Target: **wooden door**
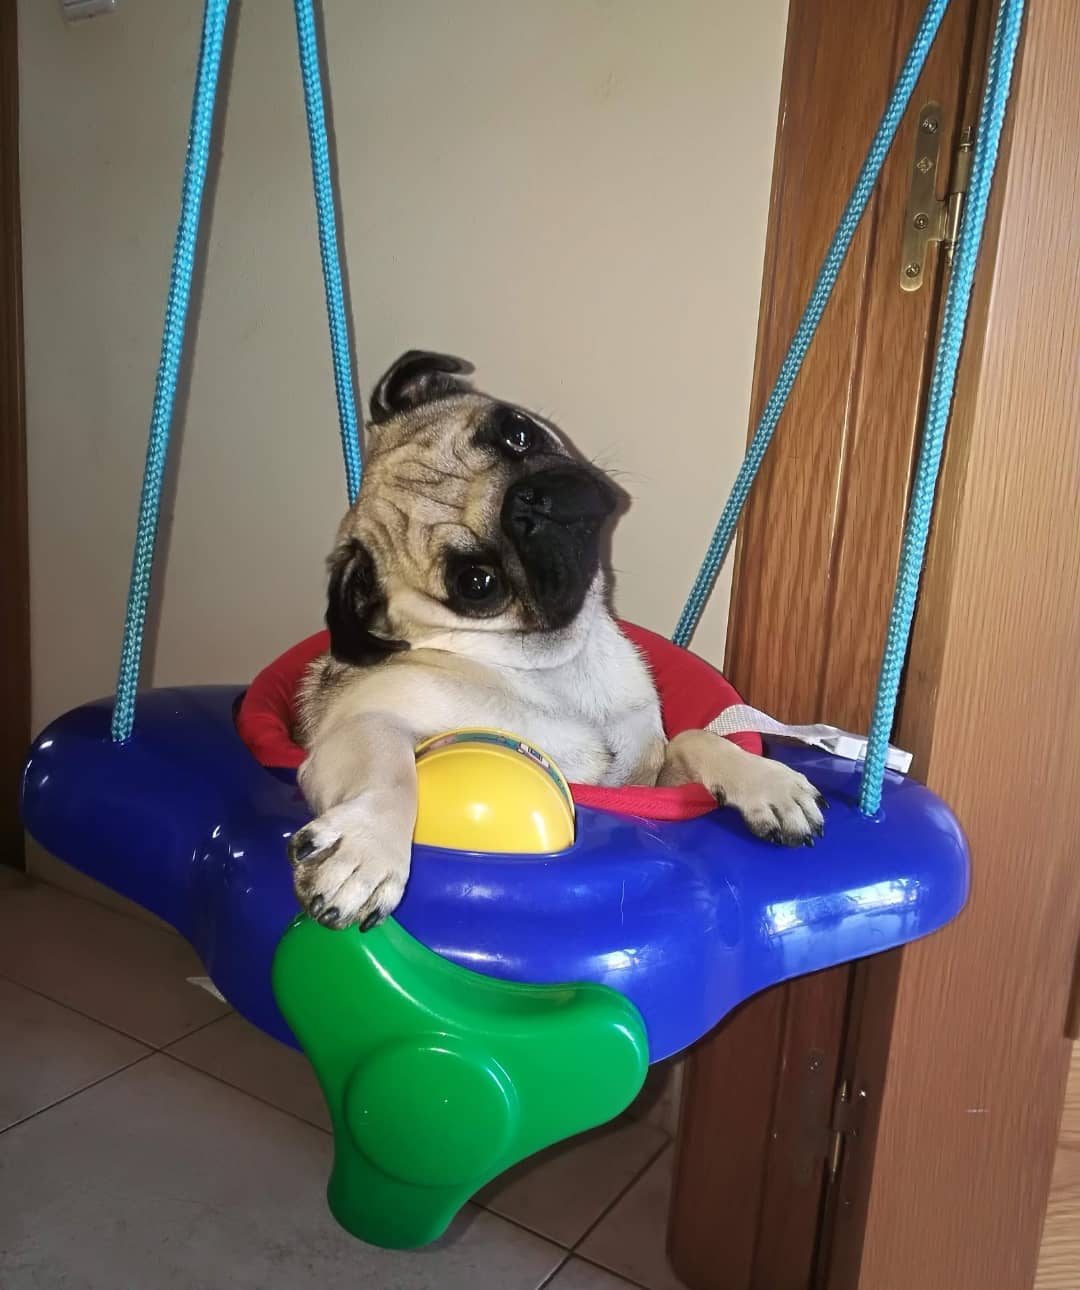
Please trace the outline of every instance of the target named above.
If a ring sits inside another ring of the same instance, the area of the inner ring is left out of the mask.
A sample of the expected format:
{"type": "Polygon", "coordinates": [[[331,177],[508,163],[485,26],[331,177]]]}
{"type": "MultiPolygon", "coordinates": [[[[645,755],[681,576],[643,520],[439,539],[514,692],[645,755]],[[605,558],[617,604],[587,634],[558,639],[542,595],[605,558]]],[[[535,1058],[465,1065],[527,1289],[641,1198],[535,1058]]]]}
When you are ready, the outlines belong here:
{"type": "MultiPolygon", "coordinates": [[[[826,720],[853,730],[867,730],[897,558],[939,300],[936,250],[918,293],[899,290],[902,233],[921,105],[934,101],[943,157],[950,158],[964,126],[976,4],[954,0],[749,503],[740,532],[725,669],[749,701],[791,722],[826,720]]],[[[671,1261],[692,1290],[808,1290],[815,1272],[819,1226],[833,1163],[831,1124],[845,1041],[855,1026],[853,970],[843,967],[781,985],[748,1002],[693,1051],[687,1067],[670,1230],[671,1261]]],[[[791,0],[758,341],[754,409],[761,409],[922,12],[924,0],[791,0]]]]}
{"type": "Polygon", "coordinates": [[[18,788],[22,765],[30,739],[30,652],[26,450],[23,410],[18,112],[18,85],[16,0],[0,0],[0,714],[0,864],[22,865],[23,833],[18,812],[18,788]]]}
{"type": "MultiPolygon", "coordinates": [[[[952,426],[899,717],[897,741],[916,752],[915,771],[956,808],[972,843],[973,891],[968,907],[949,929],[896,953],[773,991],[749,1004],[697,1050],[690,1065],[672,1221],[672,1258],[691,1287],[769,1290],[1031,1290],[1038,1269],[1042,1285],[1080,1287],[1073,1099],[1060,1119],[1077,1010],[1080,877],[1073,812],[1080,795],[1080,195],[1075,157],[1080,130],[1080,7],[1072,0],[1031,0],[964,352],[952,426]],[[829,1102],[843,1111],[846,1131],[826,1162],[829,1102]]],[[[896,291],[898,167],[911,167],[910,135],[901,137],[848,281],[825,353],[814,356],[743,531],[730,645],[733,676],[751,698],[797,720],[824,716],[863,727],[892,566],[898,508],[906,491],[913,392],[937,311],[896,291]]],[[[801,301],[806,277],[784,238],[821,224],[821,166],[848,167],[847,121],[826,80],[847,60],[844,102],[872,60],[882,7],[795,0],[792,9],[759,356],[767,380],[791,322],[788,278],[801,301]],[[834,50],[825,22],[839,24],[850,49],[834,50]]],[[[957,9],[915,101],[939,100],[952,139],[976,95],[954,68],[979,65],[991,2],[957,9]]],[[[896,2],[904,27],[922,7],[896,2]]]]}
{"type": "MultiPolygon", "coordinates": [[[[1076,970],[1080,922],[1080,859],[1073,813],[1080,796],[1080,204],[1076,154],[1080,125],[1080,7],[1075,0],[1031,0],[963,357],[951,433],[900,717],[899,740],[916,749],[921,776],[953,805],[968,832],[974,881],[967,909],[947,931],[904,949],[894,976],[895,1004],[884,1080],[876,1082],[879,1120],[872,1175],[850,1198],[855,1212],[865,1205],[866,1221],[837,1230],[834,1290],[1031,1290],[1055,1154],[1077,1010],[1076,970]]],[[[1080,1263],[1066,1273],[1059,1285],[1080,1286],[1080,1263]]],[[[1060,1209],[1055,1208],[1051,1238],[1060,1252],[1060,1209]]],[[[1067,1156],[1055,1199],[1066,1199],[1067,1156]]]]}
{"type": "Polygon", "coordinates": [[[1080,1283],[1080,1044],[1074,1044],[1065,1101],[1041,1243],[1035,1290],[1075,1290],[1080,1283]]]}

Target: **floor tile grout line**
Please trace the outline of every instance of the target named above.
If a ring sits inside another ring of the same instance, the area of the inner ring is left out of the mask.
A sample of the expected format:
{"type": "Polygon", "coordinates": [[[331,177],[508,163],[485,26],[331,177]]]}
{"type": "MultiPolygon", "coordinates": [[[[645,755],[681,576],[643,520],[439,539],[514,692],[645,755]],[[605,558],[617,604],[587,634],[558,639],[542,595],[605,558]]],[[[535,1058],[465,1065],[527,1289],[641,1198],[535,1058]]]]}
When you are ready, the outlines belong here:
{"type": "Polygon", "coordinates": [[[619,1272],[598,1262],[594,1258],[584,1255],[578,1251],[573,1251],[571,1257],[609,1275],[613,1276],[638,1290],[653,1290],[647,1284],[627,1275],[623,1272],[619,1272]]]}
{"type": "MultiPolygon", "coordinates": [[[[155,1056],[167,1057],[184,1068],[206,1077],[237,1093],[280,1113],[295,1121],[328,1137],[332,1136],[331,1132],[295,1113],[197,1066],[164,1049],[151,1049],[128,1063],[73,1092],[37,1110],[1,1130],[0,1134],[20,1126],[91,1089],[113,1077],[155,1056]]],[[[555,1269],[536,1289],[541,1290],[574,1254],[570,1247],[505,1215],[498,1214],[470,1198],[466,1204],[531,1236],[539,1237],[563,1255],[555,1269]]]]}
{"type": "Polygon", "coordinates": [[[478,1200],[474,1196],[469,1198],[461,1208],[471,1206],[480,1212],[488,1215],[499,1221],[504,1222],[529,1235],[540,1239],[559,1250],[568,1256],[573,1253],[572,1248],[557,1238],[534,1227],[530,1226],[523,1221],[490,1208],[478,1200]]]}
{"type": "MultiPolygon", "coordinates": [[[[222,1015],[211,1019],[160,1046],[156,1046],[98,1019],[19,981],[11,980],[11,983],[87,1020],[100,1025],[121,1036],[142,1044],[149,1051],[139,1056],[135,1061],[117,1069],[116,1074],[151,1055],[160,1054],[195,1072],[203,1075],[229,1088],[332,1138],[332,1131],[316,1124],[295,1112],[188,1060],[171,1050],[176,1045],[232,1016],[240,1016],[232,1009],[222,1015]]],[[[666,1141],[659,1146],[606,1206],[574,1244],[567,1245],[552,1236],[473,1198],[469,1202],[477,1208],[509,1223],[518,1229],[540,1238],[569,1253],[573,1253],[602,1220],[640,1178],[671,1142],[666,1141]]],[[[93,1087],[99,1080],[84,1087],[93,1087]]],[[[49,1105],[58,1105],[65,1098],[49,1105]]]]}
{"type": "MultiPolygon", "coordinates": [[[[568,1245],[547,1233],[535,1228],[530,1227],[522,1221],[508,1216],[485,1201],[472,1198],[472,1203],[488,1212],[512,1222],[523,1229],[572,1251],[576,1249],[576,1245],[585,1238],[610,1210],[611,1205],[617,1203],[658,1157],[666,1147],[672,1144],[673,1139],[657,1126],[653,1126],[666,1138],[646,1159],[644,1165],[638,1167],[630,1179],[616,1196],[615,1200],[609,1203],[598,1218],[586,1229],[585,1233],[574,1242],[568,1245]]],[[[498,1175],[481,1189],[482,1190],[496,1181],[502,1175],[498,1175]]],[[[543,1154],[543,1149],[532,1156],[525,1159],[530,1159],[543,1154]]],[[[648,1124],[645,1120],[633,1123],[648,1124]]],[[[610,1124],[617,1124],[618,1116],[615,1121],[611,1121],[610,1124]]],[[[572,1142],[571,1138],[562,1142],[572,1142]]],[[[552,1143],[552,1147],[559,1144],[552,1143]]],[[[587,1129],[586,1133],[593,1132],[587,1129]]]]}
{"type": "MultiPolygon", "coordinates": [[[[291,1111],[198,1067],[163,1049],[150,1048],[134,1059],[0,1129],[0,1135],[21,1127],[117,1076],[157,1056],[165,1057],[232,1090],[327,1136],[327,1131],[291,1111]]],[[[560,1260],[538,1285],[536,1290],[544,1290],[567,1265],[574,1258],[618,1277],[629,1285],[649,1290],[638,1282],[603,1265],[554,1239],[506,1215],[497,1213],[476,1201],[469,1200],[475,1208],[528,1234],[544,1240],[562,1254],[560,1260]]],[[[670,1144],[666,1142],[655,1152],[627,1185],[623,1187],[579,1240],[579,1245],[631,1189],[670,1144]]],[[[198,1028],[203,1029],[225,1018],[218,1018],[198,1028]]],[[[185,1036],[171,1042],[179,1043],[185,1036]]]]}
{"type": "Polygon", "coordinates": [[[220,1015],[200,1024],[192,1029],[167,1041],[166,1043],[159,1046],[153,1046],[157,1052],[166,1053],[170,1047],[183,1042],[195,1035],[226,1020],[230,1017],[240,1015],[226,1003],[227,1011],[220,1015]]]}
{"type": "Polygon", "coordinates": [[[154,1045],[126,1030],[110,1022],[105,1021],[77,1007],[19,979],[3,974],[4,980],[70,1013],[102,1027],[119,1036],[140,1044],[154,1052],[154,1045]]]}
{"type": "MultiPolygon", "coordinates": [[[[234,1012],[226,1000],[224,1007],[228,1010],[191,1030],[168,1040],[165,1044],[157,1045],[112,1023],[108,1022],[15,977],[8,972],[0,972],[0,978],[28,991],[90,1021],[95,1022],[120,1035],[140,1043],[156,1051],[161,1051],[170,1044],[177,1042],[234,1012]]],[[[158,928],[132,914],[114,909],[90,898],[28,875],[26,883],[18,886],[41,888],[92,905],[97,909],[112,913],[167,937],[178,937],[183,944],[190,945],[175,929],[158,928]]],[[[199,964],[206,970],[200,959],[199,964]]]]}
{"type": "Polygon", "coordinates": [[[617,1273],[594,1260],[573,1251],[567,1251],[565,1257],[547,1276],[536,1288],[536,1290],[548,1290],[553,1284],[560,1273],[574,1260],[581,1262],[622,1282],[635,1290],[651,1290],[645,1284],[627,1276],[621,1273],[617,1273]]]}
{"type": "Polygon", "coordinates": [[[81,1087],[32,1112],[0,1130],[0,1136],[25,1125],[35,1119],[78,1097],[96,1087],[146,1061],[158,1054],[156,1050],[151,1049],[119,1067],[81,1087]]]}
{"type": "MultiPolygon", "coordinates": [[[[0,1134],[19,1127],[156,1055],[164,1056],[185,1067],[327,1136],[331,1132],[298,1114],[186,1060],[169,1049],[237,1012],[227,1005],[227,1011],[161,1044],[150,1044],[143,1038],[78,1008],[4,972],[0,978],[113,1033],[142,1045],[147,1051],[97,1079],[0,1129],[0,1134]]],[[[604,1207],[573,1245],[567,1246],[553,1237],[474,1199],[468,1203],[526,1233],[546,1241],[564,1255],[536,1289],[544,1290],[574,1257],[596,1268],[618,1277],[635,1287],[641,1284],[581,1253],[580,1247],[640,1180],[671,1144],[670,1140],[661,1144],[604,1207]]],[[[166,936],[178,936],[183,943],[188,944],[174,929],[158,927],[135,914],[103,903],[91,897],[29,876],[27,886],[43,887],[145,927],[166,936]]]]}
{"type": "Polygon", "coordinates": [[[666,1149],[672,1145],[672,1138],[666,1138],[634,1173],[629,1180],[604,1207],[599,1215],[574,1242],[568,1245],[561,1240],[542,1230],[491,1206],[475,1197],[471,1198],[472,1204],[496,1217],[509,1222],[520,1229],[565,1249],[572,1254],[576,1254],[581,1244],[625,1196],[666,1149]]]}
{"type": "Polygon", "coordinates": [[[572,1248],[573,1253],[578,1254],[582,1245],[588,1238],[611,1213],[614,1209],[629,1193],[660,1158],[672,1145],[670,1138],[662,1144],[647,1160],[628,1183],[617,1193],[602,1212],[578,1239],[572,1248]]]}
{"type": "MultiPolygon", "coordinates": [[[[327,1137],[333,1138],[332,1130],[316,1124],[295,1112],[197,1065],[166,1048],[156,1051],[161,1055],[170,1059],[187,1069],[204,1076],[269,1108],[279,1112],[327,1137]]],[[[184,1036],[181,1040],[173,1041],[177,1044],[188,1037],[184,1036]]]]}
{"type": "Polygon", "coordinates": [[[535,1288],[535,1290],[544,1290],[552,1284],[554,1280],[567,1265],[573,1256],[572,1251],[565,1251],[564,1256],[560,1262],[544,1278],[535,1288]]]}
{"type": "Polygon", "coordinates": [[[226,1004],[226,1011],[188,1031],[167,1040],[165,1044],[158,1045],[142,1037],[111,1022],[105,1021],[100,1018],[21,980],[4,973],[0,973],[0,978],[79,1017],[96,1024],[120,1036],[138,1043],[152,1051],[162,1051],[169,1045],[174,1044],[232,1014],[234,1010],[226,1004]]]}
{"type": "MultiPolygon", "coordinates": [[[[180,932],[151,910],[143,906],[137,907],[160,921],[160,925],[149,921],[138,914],[112,905],[96,898],[60,885],[24,870],[25,881],[12,885],[7,889],[12,890],[35,888],[43,888],[63,895],[93,906],[98,909],[136,923],[157,932],[186,941],[180,932]]],[[[118,891],[112,894],[121,895],[118,891]]],[[[106,886],[106,890],[113,891],[106,886]]]]}

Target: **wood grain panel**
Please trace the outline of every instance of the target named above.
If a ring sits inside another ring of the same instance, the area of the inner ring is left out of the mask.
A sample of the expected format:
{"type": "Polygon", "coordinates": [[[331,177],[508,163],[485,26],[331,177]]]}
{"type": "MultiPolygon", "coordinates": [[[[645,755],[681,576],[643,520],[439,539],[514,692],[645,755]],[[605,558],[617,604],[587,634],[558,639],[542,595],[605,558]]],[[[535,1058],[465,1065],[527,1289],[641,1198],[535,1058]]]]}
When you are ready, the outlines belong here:
{"type": "Polygon", "coordinates": [[[22,766],[30,737],[30,651],[26,449],[23,408],[23,385],[18,117],[18,63],[15,0],[0,0],[0,712],[4,713],[0,729],[0,863],[22,864],[24,836],[18,812],[18,790],[22,766]]]}
{"type": "MultiPolygon", "coordinates": [[[[930,336],[938,305],[931,289],[911,295],[897,289],[902,221],[917,121],[913,111],[905,122],[746,510],[739,538],[725,669],[750,701],[792,722],[825,719],[855,728],[866,727],[899,545],[930,336]]],[[[693,1290],[806,1290],[812,1274],[825,1175],[831,1090],[836,1079],[851,973],[846,966],[765,992],[695,1049],[689,1064],[670,1230],[672,1262],[693,1290]],[[823,1098],[807,1072],[816,1054],[829,1089],[823,1098]],[[807,1143],[817,1143],[816,1160],[807,1165],[807,1143]]],[[[868,6],[860,0],[793,0],[790,11],[756,363],[754,415],[762,408],[923,7],[922,0],[868,6]]],[[[916,95],[915,107],[932,97],[945,104],[943,152],[957,135],[972,5],[954,2],[916,95]]]]}
{"type": "Polygon", "coordinates": [[[862,1232],[865,1225],[882,1093],[885,1081],[902,952],[899,948],[856,966],[852,973],[852,998],[841,1064],[848,1084],[850,1101],[860,1108],[858,1134],[845,1140],[838,1171],[827,1189],[812,1285],[830,1290],[853,1290],[857,1287],[862,1232]]]}
{"type": "Polygon", "coordinates": [[[1061,1125],[1051,1183],[1050,1194],[1042,1236],[1035,1290],[1075,1290],[1080,1283],[1080,1044],[1074,1044],[1061,1125]]]}
{"type": "Polygon", "coordinates": [[[775,1057],[782,1041],[787,1011],[784,992],[774,991],[737,1009],[723,1024],[730,1042],[710,1046],[702,1061],[692,1054],[685,1071],[672,1199],[669,1250],[674,1267],[692,1290],[714,1283],[732,1287],[749,1286],[752,1282],[758,1220],[762,1202],[761,1163],[767,1153],[769,1117],[779,1084],[775,1057]],[[732,1133],[731,1106],[747,1109],[750,1118],[740,1131],[732,1133]],[[726,1102],[717,1097],[717,1089],[724,1089],[726,1102]]]}
{"type": "MultiPolygon", "coordinates": [[[[867,727],[900,543],[937,301],[932,288],[909,294],[898,290],[899,252],[920,104],[932,98],[944,103],[942,156],[948,157],[959,138],[973,5],[960,3],[947,16],[879,184],[755,487],[740,530],[725,670],[753,701],[791,721],[829,720],[856,728],[867,727]]],[[[920,0],[870,7],[853,0],[805,0],[792,5],[755,380],[754,416],[763,406],[906,49],[924,11],[920,0]]]]}
{"type": "Polygon", "coordinates": [[[815,1262],[822,1189],[831,1145],[830,1122],[838,1075],[840,1048],[836,1038],[843,1032],[850,976],[846,969],[835,969],[802,979],[797,990],[780,991],[786,1003],[785,1027],[779,1048],[781,1061],[770,1119],[767,1152],[757,1161],[768,1160],[771,1171],[762,1190],[751,1285],[762,1290],[805,1290],[815,1262]]]}
{"type": "Polygon", "coordinates": [[[1064,1030],[1080,920],[1080,870],[1073,812],[1080,783],[1080,451],[1080,193],[1076,184],[1075,141],[1080,135],[1080,7],[1071,0],[1033,0],[1019,66],[1004,182],[998,183],[964,366],[935,547],[924,585],[902,726],[920,737],[928,782],[956,808],[972,843],[973,889],[968,908],[953,927],[904,951],[859,1282],[867,1290],[1029,1290],[1034,1277],[1070,1053],[1064,1030]]]}

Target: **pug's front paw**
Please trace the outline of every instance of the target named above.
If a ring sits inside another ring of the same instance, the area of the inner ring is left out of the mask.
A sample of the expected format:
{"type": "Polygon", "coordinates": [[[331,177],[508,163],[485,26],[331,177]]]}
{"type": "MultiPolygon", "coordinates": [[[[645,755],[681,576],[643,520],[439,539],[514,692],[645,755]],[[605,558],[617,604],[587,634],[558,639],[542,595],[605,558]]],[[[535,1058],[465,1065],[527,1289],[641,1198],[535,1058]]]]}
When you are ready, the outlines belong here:
{"type": "Polygon", "coordinates": [[[751,832],[760,838],[785,846],[813,845],[814,840],[823,836],[825,800],[805,776],[780,762],[754,756],[752,767],[739,766],[740,773],[723,787],[728,804],[738,809],[751,832]]]}
{"type": "Polygon", "coordinates": [[[394,913],[403,896],[410,869],[412,840],[391,838],[372,821],[360,798],[328,810],[292,835],[287,846],[296,896],[306,912],[324,926],[341,930],[357,923],[364,932],[394,913]]]}

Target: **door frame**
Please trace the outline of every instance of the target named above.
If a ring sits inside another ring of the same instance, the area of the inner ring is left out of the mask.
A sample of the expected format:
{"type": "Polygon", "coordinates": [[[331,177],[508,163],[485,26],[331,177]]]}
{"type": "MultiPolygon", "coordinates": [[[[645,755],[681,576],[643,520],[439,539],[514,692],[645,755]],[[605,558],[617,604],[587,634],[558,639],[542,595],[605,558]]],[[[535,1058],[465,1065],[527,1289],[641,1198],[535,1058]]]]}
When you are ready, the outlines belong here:
{"type": "MultiPolygon", "coordinates": [[[[669,1241],[674,1265],[693,1290],[909,1290],[1028,1290],[1034,1276],[1069,1056],[1065,1020],[1080,928],[1080,889],[1065,802],[1080,783],[1080,531],[1061,516],[1075,513],[1080,474],[1077,313],[1080,210],[1066,151],[1080,135],[1080,91],[1068,65],[1080,61],[1080,10],[1069,0],[1031,0],[965,349],[939,501],[899,716],[897,741],[917,754],[913,771],[954,806],[972,841],[973,899],[953,926],[904,950],[784,985],[753,999],[696,1048],[688,1064],[669,1241]],[[1010,660],[1017,683],[1003,693],[1002,660],[1010,660]]],[[[817,343],[828,351],[801,378],[740,530],[726,668],[750,701],[796,722],[823,719],[865,730],[900,533],[897,503],[906,500],[915,441],[900,370],[918,353],[899,298],[899,231],[914,154],[915,111],[930,97],[943,102],[953,143],[976,100],[993,0],[951,6],[948,66],[928,64],[848,267],[817,343]],[[862,413],[871,362],[904,424],[886,431],[862,413]],[[834,334],[837,326],[861,331],[853,357],[834,334]]],[[[894,68],[923,9],[922,0],[896,0],[873,27],[853,0],[792,0],[759,334],[755,405],[759,409],[850,181],[891,84],[881,60],[894,68]],[[831,86],[846,64],[843,99],[831,86]]],[[[923,311],[927,358],[938,309],[923,311]]]]}
{"type": "Polygon", "coordinates": [[[946,932],[906,947],[894,967],[867,961],[870,989],[879,970],[894,974],[895,1003],[879,1105],[876,1158],[853,1208],[865,1207],[865,1222],[838,1228],[830,1290],[896,1290],[918,1284],[922,1290],[1029,1290],[1035,1277],[1077,1017],[1080,932],[1080,873],[1072,814],[1080,788],[1080,194],[1076,183],[1075,148],[1080,132],[1080,10],[1072,0],[1030,0],[959,376],[936,516],[898,723],[898,739],[917,754],[921,777],[954,807],[968,834],[973,866],[972,895],[964,912],[946,932]]]}
{"type": "Polygon", "coordinates": [[[29,561],[27,471],[24,397],[21,268],[21,221],[19,175],[19,104],[17,0],[0,0],[0,553],[0,713],[0,864],[24,867],[24,836],[18,806],[20,776],[31,734],[29,561]]]}
{"type": "MultiPolygon", "coordinates": [[[[941,103],[942,156],[950,156],[965,125],[967,69],[971,56],[975,0],[953,0],[929,59],[745,510],[736,551],[725,670],[747,701],[793,723],[828,721],[854,731],[868,728],[900,544],[939,304],[936,251],[918,293],[898,291],[900,249],[921,104],[941,103]]],[[[676,1161],[669,1243],[674,1267],[694,1290],[807,1290],[818,1269],[821,1216],[835,1187],[834,1106],[861,1011],[853,967],[845,965],[782,984],[749,1000],[693,1050],[688,1060],[676,1161]]],[[[922,13],[925,0],[866,5],[865,0],[791,0],[783,70],[752,403],[752,420],[757,420],[922,13]]]]}

